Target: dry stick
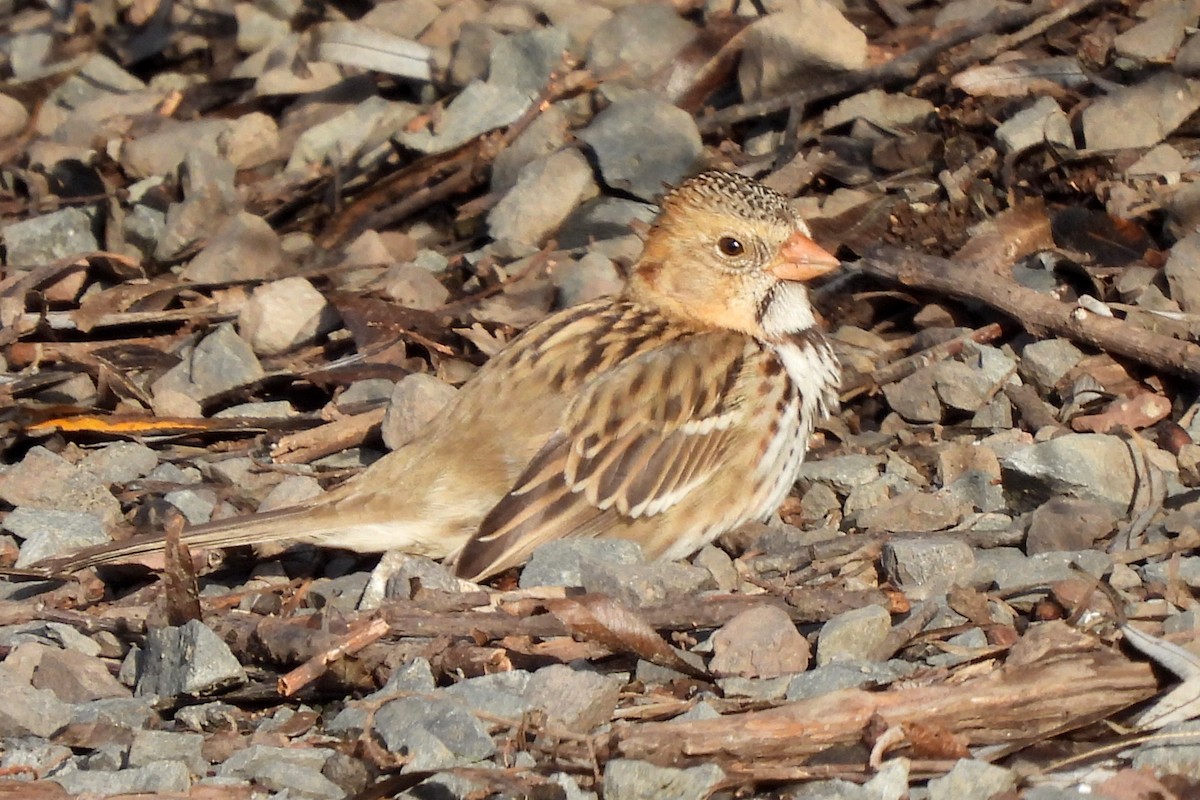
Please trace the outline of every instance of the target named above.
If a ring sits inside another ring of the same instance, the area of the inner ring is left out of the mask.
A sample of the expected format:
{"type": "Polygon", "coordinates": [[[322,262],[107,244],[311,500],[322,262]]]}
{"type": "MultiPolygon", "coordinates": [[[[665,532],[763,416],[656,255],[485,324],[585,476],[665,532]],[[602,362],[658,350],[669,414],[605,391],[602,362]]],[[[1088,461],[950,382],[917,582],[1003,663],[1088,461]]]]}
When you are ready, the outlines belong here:
{"type": "Polygon", "coordinates": [[[711,133],[726,126],[866,88],[893,86],[915,80],[925,67],[944,51],[994,32],[1021,26],[1048,15],[1056,22],[1083,11],[1103,0],[1076,0],[1066,3],[1043,0],[1027,7],[1007,12],[994,12],[980,21],[962,26],[941,37],[877,67],[859,72],[837,75],[795,92],[776,97],[736,106],[703,117],[698,121],[702,133],[711,133]]]}
{"type": "Polygon", "coordinates": [[[961,353],[968,342],[985,343],[998,339],[1003,333],[1002,326],[997,323],[991,323],[962,336],[939,343],[902,359],[875,370],[872,374],[862,376],[854,383],[842,389],[840,398],[844,402],[869,390],[877,389],[900,380],[931,364],[953,357],[961,353]]]}
{"type": "Polygon", "coordinates": [[[858,264],[865,272],[907,286],[930,290],[953,297],[979,301],[1010,316],[1033,336],[1052,334],[1134,360],[1154,368],[1195,380],[1200,380],[1200,346],[1151,332],[1125,320],[1099,316],[1080,308],[1018,285],[1011,280],[974,266],[892,247],[880,246],[871,249],[858,264]]]}
{"type": "Polygon", "coordinates": [[[1118,712],[1155,694],[1158,683],[1148,662],[1134,662],[1113,649],[1054,656],[1030,663],[1004,665],[993,672],[955,684],[898,688],[883,692],[848,689],[758,712],[724,716],[714,720],[656,723],[622,726],[600,741],[600,749],[614,755],[675,766],[704,763],[765,764],[806,758],[835,747],[857,744],[874,718],[889,726],[921,724],[964,736],[971,745],[1036,740],[1047,733],[1059,733],[1118,712]]]}
{"type": "Polygon", "coordinates": [[[299,666],[279,678],[277,684],[279,695],[289,697],[321,676],[334,661],[358,651],[383,637],[389,630],[389,624],[383,619],[376,618],[353,630],[335,645],[315,655],[299,666]]]}

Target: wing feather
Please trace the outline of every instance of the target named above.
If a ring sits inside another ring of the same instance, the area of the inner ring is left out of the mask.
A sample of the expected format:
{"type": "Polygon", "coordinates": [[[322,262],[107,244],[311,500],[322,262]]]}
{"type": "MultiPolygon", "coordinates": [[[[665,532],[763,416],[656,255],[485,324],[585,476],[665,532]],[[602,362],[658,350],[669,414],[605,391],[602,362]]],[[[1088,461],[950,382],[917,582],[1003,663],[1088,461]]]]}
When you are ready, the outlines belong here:
{"type": "Polygon", "coordinates": [[[759,351],[743,337],[714,332],[639,353],[585,383],[567,410],[558,430],[532,459],[511,490],[488,514],[479,530],[460,553],[455,567],[460,575],[477,580],[522,562],[536,546],[552,539],[583,535],[600,535],[631,521],[664,513],[684,501],[715,474],[744,417],[744,374],[759,351]]]}

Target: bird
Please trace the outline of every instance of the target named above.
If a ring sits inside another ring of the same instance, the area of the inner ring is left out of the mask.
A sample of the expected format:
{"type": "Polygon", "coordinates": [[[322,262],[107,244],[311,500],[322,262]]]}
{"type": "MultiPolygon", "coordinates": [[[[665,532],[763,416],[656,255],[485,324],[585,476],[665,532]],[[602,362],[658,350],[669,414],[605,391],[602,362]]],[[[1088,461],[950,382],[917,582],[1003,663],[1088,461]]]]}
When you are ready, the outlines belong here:
{"type": "MultiPolygon", "coordinates": [[[[297,506],[202,524],[183,530],[181,541],[191,547],[228,547],[284,540],[366,553],[393,551],[445,560],[459,577],[478,582],[523,563],[542,542],[571,537],[609,537],[636,541],[648,558],[681,559],[743,523],[767,520],[779,507],[797,479],[815,423],[836,410],[840,365],[810,303],[806,283],[839,267],[839,260],[818,245],[785,196],[748,177],[730,171],[708,169],[666,193],[622,292],[558,311],[527,328],[474,374],[423,431],[335,489],[297,506]]],[[[37,567],[59,575],[164,550],[165,536],[145,534],[42,561],[37,567]]]]}

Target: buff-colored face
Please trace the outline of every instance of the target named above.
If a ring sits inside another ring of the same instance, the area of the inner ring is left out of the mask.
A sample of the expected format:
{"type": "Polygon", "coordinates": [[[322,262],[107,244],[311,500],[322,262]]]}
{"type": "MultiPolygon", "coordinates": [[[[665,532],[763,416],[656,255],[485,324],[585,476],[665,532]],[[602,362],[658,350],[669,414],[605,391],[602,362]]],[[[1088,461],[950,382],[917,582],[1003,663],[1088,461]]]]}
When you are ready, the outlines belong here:
{"type": "Polygon", "coordinates": [[[722,172],[706,172],[681,185],[663,201],[663,210],[647,238],[644,254],[629,289],[634,295],[702,325],[739,331],[763,339],[776,339],[811,326],[814,320],[802,282],[832,270],[840,262],[813,242],[805,225],[793,212],[784,197],[740,176],[722,172]]]}

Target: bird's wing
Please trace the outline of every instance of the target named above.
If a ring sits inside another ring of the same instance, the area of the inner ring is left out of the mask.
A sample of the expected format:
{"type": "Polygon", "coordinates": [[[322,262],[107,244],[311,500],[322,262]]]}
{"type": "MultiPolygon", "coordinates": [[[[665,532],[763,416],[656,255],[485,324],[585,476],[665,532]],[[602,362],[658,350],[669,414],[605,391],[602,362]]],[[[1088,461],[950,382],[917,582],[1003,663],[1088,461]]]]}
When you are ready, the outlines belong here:
{"type": "Polygon", "coordinates": [[[670,343],[624,362],[584,385],[565,413],[563,421],[461,551],[456,562],[457,574],[477,580],[522,562],[537,545],[556,538],[599,535],[624,522],[661,514],[678,505],[714,475],[734,439],[745,434],[744,419],[749,412],[745,385],[753,360],[764,356],[743,337],[713,333],[670,343]]]}

